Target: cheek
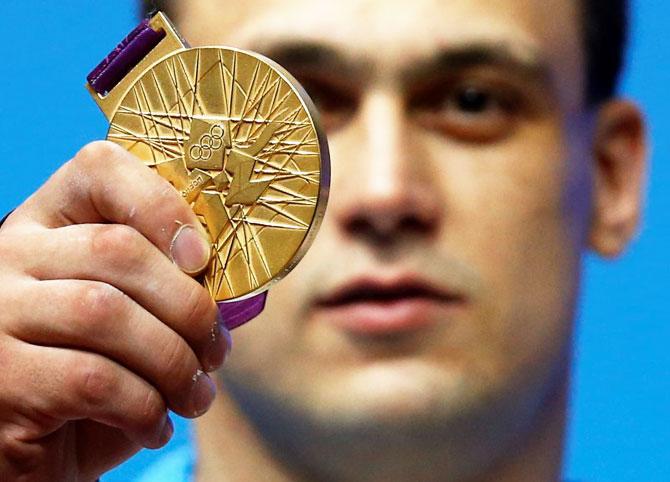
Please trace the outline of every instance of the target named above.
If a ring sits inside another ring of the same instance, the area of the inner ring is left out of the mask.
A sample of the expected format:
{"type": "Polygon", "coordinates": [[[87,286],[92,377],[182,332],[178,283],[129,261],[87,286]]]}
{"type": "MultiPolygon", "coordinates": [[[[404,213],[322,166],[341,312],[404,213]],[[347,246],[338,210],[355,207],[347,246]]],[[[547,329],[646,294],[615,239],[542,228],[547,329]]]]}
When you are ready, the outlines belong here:
{"type": "Polygon", "coordinates": [[[453,195],[451,217],[446,223],[445,236],[453,240],[466,260],[475,266],[484,278],[487,289],[480,298],[475,310],[477,332],[473,334],[476,345],[471,354],[490,363],[486,371],[517,370],[524,366],[540,365],[553,359],[569,340],[579,269],[580,245],[573,231],[578,228],[578,205],[569,201],[580,179],[578,170],[573,169],[561,128],[548,125],[520,131],[512,138],[489,148],[478,147],[463,158],[467,163],[457,184],[446,181],[456,191],[453,195]]]}

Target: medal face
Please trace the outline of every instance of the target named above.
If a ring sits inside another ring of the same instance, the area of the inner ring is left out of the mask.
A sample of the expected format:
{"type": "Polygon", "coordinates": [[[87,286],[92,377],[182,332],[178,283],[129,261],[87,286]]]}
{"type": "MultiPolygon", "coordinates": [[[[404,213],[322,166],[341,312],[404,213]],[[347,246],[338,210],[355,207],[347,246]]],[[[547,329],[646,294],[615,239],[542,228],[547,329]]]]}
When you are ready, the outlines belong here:
{"type": "Polygon", "coordinates": [[[325,210],[329,184],[329,158],[325,137],[317,126],[315,109],[298,84],[277,64],[253,53],[222,47],[205,47],[177,51],[161,60],[141,75],[125,95],[111,120],[108,139],[121,145],[170,182],[193,208],[212,239],[213,258],[204,276],[204,283],[216,301],[248,297],[267,289],[270,284],[286,275],[303,256],[315,235],[325,210]]]}

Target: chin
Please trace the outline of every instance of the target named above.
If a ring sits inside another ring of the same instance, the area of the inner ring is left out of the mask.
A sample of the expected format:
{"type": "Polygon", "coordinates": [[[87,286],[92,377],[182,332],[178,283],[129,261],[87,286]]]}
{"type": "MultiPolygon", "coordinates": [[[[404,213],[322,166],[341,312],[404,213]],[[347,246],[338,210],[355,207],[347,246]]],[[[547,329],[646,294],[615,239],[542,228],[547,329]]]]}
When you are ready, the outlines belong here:
{"type": "Polygon", "coordinates": [[[310,347],[319,347],[318,351],[302,349],[279,351],[285,354],[281,362],[258,353],[232,359],[226,368],[225,381],[233,390],[243,409],[258,405],[258,419],[264,413],[284,413],[311,420],[322,426],[337,426],[369,430],[375,426],[381,428],[442,427],[465,421],[487,409],[493,401],[503,396],[511,367],[489,357],[471,355],[478,350],[466,346],[445,348],[438,333],[431,337],[405,337],[403,343],[374,345],[366,351],[345,337],[319,335],[318,342],[310,340],[310,347]]]}
{"type": "Polygon", "coordinates": [[[474,390],[478,384],[469,383],[466,375],[452,367],[435,365],[421,360],[404,359],[380,361],[319,377],[319,382],[303,387],[300,394],[294,393],[294,403],[305,405],[316,417],[346,423],[388,423],[396,425],[403,422],[413,423],[447,417],[461,413],[479,396],[474,390]]]}

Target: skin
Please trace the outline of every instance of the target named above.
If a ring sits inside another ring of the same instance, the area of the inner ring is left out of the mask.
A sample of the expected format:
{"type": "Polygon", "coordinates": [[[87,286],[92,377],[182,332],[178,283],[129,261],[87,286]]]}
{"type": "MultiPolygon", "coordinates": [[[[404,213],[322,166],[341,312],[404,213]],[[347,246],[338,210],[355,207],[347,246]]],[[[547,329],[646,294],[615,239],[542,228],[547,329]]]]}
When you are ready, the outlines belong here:
{"type": "Polygon", "coordinates": [[[188,417],[200,416],[210,405],[214,396],[213,381],[203,372],[221,366],[229,343],[225,331],[219,326],[218,311],[207,291],[186,274],[200,271],[208,261],[209,249],[199,228],[194,213],[170,184],[146,169],[124,150],[110,143],[96,142],[85,147],[9,217],[0,234],[0,283],[3,287],[0,303],[0,361],[6,369],[2,378],[0,404],[0,472],[3,480],[40,481],[91,481],[144,447],[155,448],[166,444],[173,432],[167,409],[188,417]],[[165,300],[165,291],[175,295],[165,300]],[[162,348],[147,350],[148,345],[162,348]]]}
{"type": "MultiPolygon", "coordinates": [[[[559,479],[569,377],[572,330],[582,256],[590,248],[607,257],[619,254],[637,231],[645,168],[644,126],[635,106],[615,99],[594,108],[583,99],[585,66],[580,39],[577,3],[557,0],[437,1],[246,1],[230,9],[221,0],[180,1],[174,15],[181,33],[194,45],[223,43],[266,53],[288,67],[306,86],[322,112],[333,160],[331,199],[323,226],[311,250],[292,274],[272,289],[265,313],[235,333],[236,352],[216,378],[221,394],[198,426],[199,480],[357,480],[551,481],[559,479]],[[427,323],[395,335],[352,333],[317,301],[355,276],[412,272],[461,293],[460,305],[432,304],[420,313],[427,323]],[[325,45],[338,58],[306,64],[285,45],[325,45]],[[436,54],[469,51],[469,61],[435,64],[436,54]],[[485,102],[461,103],[464,89],[485,102]]],[[[0,232],[0,354],[5,373],[0,382],[0,472],[5,480],[93,480],[143,447],[161,447],[171,435],[166,408],[186,416],[200,416],[213,402],[207,376],[198,374],[221,366],[228,345],[211,300],[190,276],[204,267],[208,258],[199,229],[194,214],[170,186],[123,151],[107,143],[93,143],[66,164],[10,217],[0,232]]]]}

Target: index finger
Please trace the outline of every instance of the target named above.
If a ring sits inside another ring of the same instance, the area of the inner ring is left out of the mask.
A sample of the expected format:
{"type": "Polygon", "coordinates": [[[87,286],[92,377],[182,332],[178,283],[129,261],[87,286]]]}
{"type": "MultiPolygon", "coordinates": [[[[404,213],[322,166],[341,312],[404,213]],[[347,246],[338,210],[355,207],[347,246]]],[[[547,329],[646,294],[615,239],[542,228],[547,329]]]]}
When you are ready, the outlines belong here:
{"type": "Polygon", "coordinates": [[[185,199],[164,179],[150,169],[134,156],[116,144],[106,141],[98,141],[87,145],[70,161],[57,171],[47,183],[19,209],[32,219],[46,227],[53,228],[76,224],[111,222],[131,226],[147,238],[164,253],[170,255],[175,236],[186,226],[193,227],[198,234],[208,260],[210,252],[210,245],[205,231],[185,199]]]}

